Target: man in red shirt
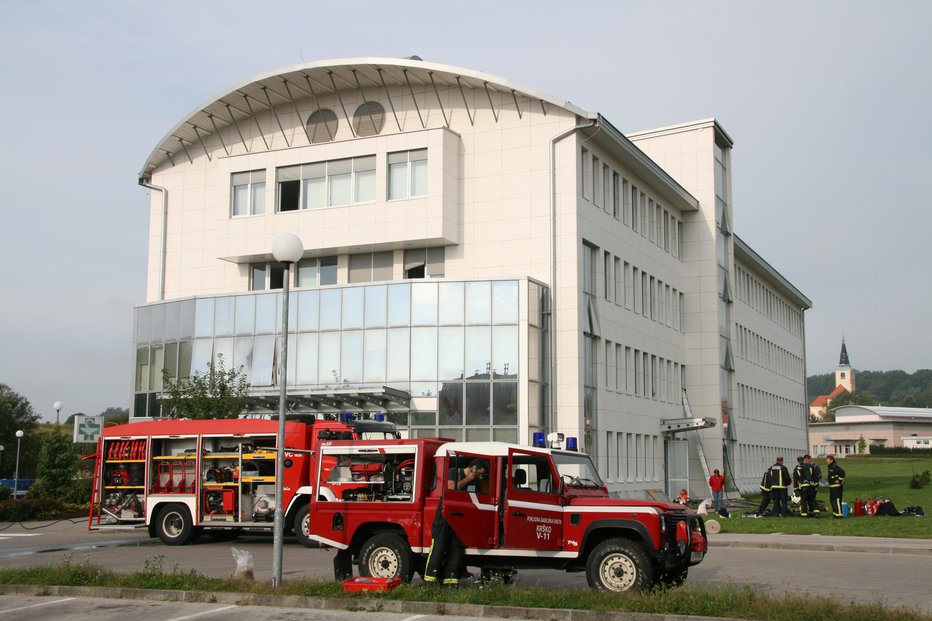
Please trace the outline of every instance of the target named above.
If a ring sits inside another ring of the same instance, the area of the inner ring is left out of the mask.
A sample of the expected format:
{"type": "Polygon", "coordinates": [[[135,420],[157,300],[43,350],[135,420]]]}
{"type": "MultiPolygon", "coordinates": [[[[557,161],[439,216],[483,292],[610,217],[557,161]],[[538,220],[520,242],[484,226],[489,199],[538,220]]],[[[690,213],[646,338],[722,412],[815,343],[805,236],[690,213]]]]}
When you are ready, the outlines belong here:
{"type": "Polygon", "coordinates": [[[725,478],[721,475],[719,470],[715,469],[709,479],[709,484],[712,494],[714,509],[715,511],[720,513],[725,508],[724,499],[724,492],[725,478]]]}

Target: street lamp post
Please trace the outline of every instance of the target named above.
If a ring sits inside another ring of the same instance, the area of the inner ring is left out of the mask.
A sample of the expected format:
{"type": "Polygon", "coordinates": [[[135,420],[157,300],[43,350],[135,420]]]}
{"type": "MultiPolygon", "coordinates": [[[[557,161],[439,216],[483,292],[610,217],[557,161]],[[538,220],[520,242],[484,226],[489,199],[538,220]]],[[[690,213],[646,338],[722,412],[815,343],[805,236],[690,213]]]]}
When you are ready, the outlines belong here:
{"type": "Polygon", "coordinates": [[[59,416],[61,411],[63,407],[63,403],[61,401],[57,401],[53,403],[53,408],[56,412],[56,425],[60,424],[60,420],[59,416]]]}
{"type": "Polygon", "coordinates": [[[286,399],[287,391],[287,362],[290,265],[300,260],[303,254],[303,244],[296,235],[289,233],[278,235],[273,241],[272,252],[275,259],[284,265],[283,284],[281,342],[278,379],[280,384],[276,466],[275,492],[276,496],[273,529],[273,574],[272,581],[273,587],[282,585],[282,566],[284,527],[283,492],[286,399]]]}
{"type": "Polygon", "coordinates": [[[14,433],[17,439],[17,452],[15,469],[14,476],[14,482],[13,497],[15,501],[17,499],[18,479],[19,458],[20,454],[20,443],[21,439],[24,435],[24,432],[22,430],[18,430],[14,433]]]}

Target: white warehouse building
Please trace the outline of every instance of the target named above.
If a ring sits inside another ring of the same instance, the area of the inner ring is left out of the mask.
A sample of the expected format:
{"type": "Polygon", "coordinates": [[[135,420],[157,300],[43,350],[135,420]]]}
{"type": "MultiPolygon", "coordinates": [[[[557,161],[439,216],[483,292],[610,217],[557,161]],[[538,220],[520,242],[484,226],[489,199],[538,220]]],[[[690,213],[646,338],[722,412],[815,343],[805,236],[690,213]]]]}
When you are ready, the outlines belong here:
{"type": "Polygon", "coordinates": [[[731,139],[714,119],[624,136],[604,117],[524,86],[481,72],[411,59],[365,58],[302,64],[251,79],[204,103],[184,118],[154,147],[138,178],[151,192],[147,300],[136,309],[133,421],[159,417],[164,372],[178,380],[206,370],[222,356],[226,367],[242,367],[250,386],[249,409],[256,414],[278,412],[280,382],[287,381],[288,411],[320,415],[386,416],[411,437],[437,435],[458,439],[530,442],[535,432],[561,431],[593,456],[611,491],[624,497],[657,487],[705,494],[704,464],[724,471],[732,484],[752,489],[776,455],[806,452],[807,442],[803,312],[812,305],[806,297],[732,232],[731,139]],[[287,231],[303,242],[304,256],[291,270],[287,378],[279,374],[283,267],[271,255],[273,238],[287,231]]]}

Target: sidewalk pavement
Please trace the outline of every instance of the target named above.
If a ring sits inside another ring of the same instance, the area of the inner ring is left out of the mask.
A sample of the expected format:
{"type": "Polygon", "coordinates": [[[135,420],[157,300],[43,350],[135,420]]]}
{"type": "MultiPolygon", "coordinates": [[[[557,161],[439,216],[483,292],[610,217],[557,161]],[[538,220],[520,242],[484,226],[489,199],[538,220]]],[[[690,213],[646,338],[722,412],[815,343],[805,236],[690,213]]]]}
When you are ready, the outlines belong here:
{"type": "Polygon", "coordinates": [[[709,535],[709,547],[727,547],[766,548],[790,550],[805,550],[886,554],[932,555],[932,539],[913,539],[869,537],[840,536],[781,534],[741,534],[720,533],[709,535]]]}

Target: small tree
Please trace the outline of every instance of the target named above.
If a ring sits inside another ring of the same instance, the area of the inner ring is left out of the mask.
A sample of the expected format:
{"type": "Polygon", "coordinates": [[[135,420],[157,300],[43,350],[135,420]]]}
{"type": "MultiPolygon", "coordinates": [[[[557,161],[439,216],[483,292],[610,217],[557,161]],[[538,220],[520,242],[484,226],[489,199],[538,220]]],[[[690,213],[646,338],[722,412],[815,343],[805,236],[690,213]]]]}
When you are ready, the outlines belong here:
{"type": "Polygon", "coordinates": [[[863,435],[861,435],[858,441],[858,454],[866,454],[867,443],[863,435]]]}
{"type": "Polygon", "coordinates": [[[163,371],[163,377],[167,398],[163,402],[163,413],[168,417],[194,419],[221,418],[236,418],[245,408],[249,387],[243,367],[226,370],[222,355],[218,355],[216,363],[205,372],[195,371],[188,381],[176,381],[163,371]]]}
{"type": "MultiPolygon", "coordinates": [[[[75,476],[77,459],[73,449],[71,438],[64,433],[61,427],[57,426],[49,433],[43,436],[37,468],[36,481],[30,490],[30,496],[38,498],[57,499],[67,502],[79,500],[75,497],[75,476]]],[[[81,503],[87,500],[83,497],[81,503]]]]}

